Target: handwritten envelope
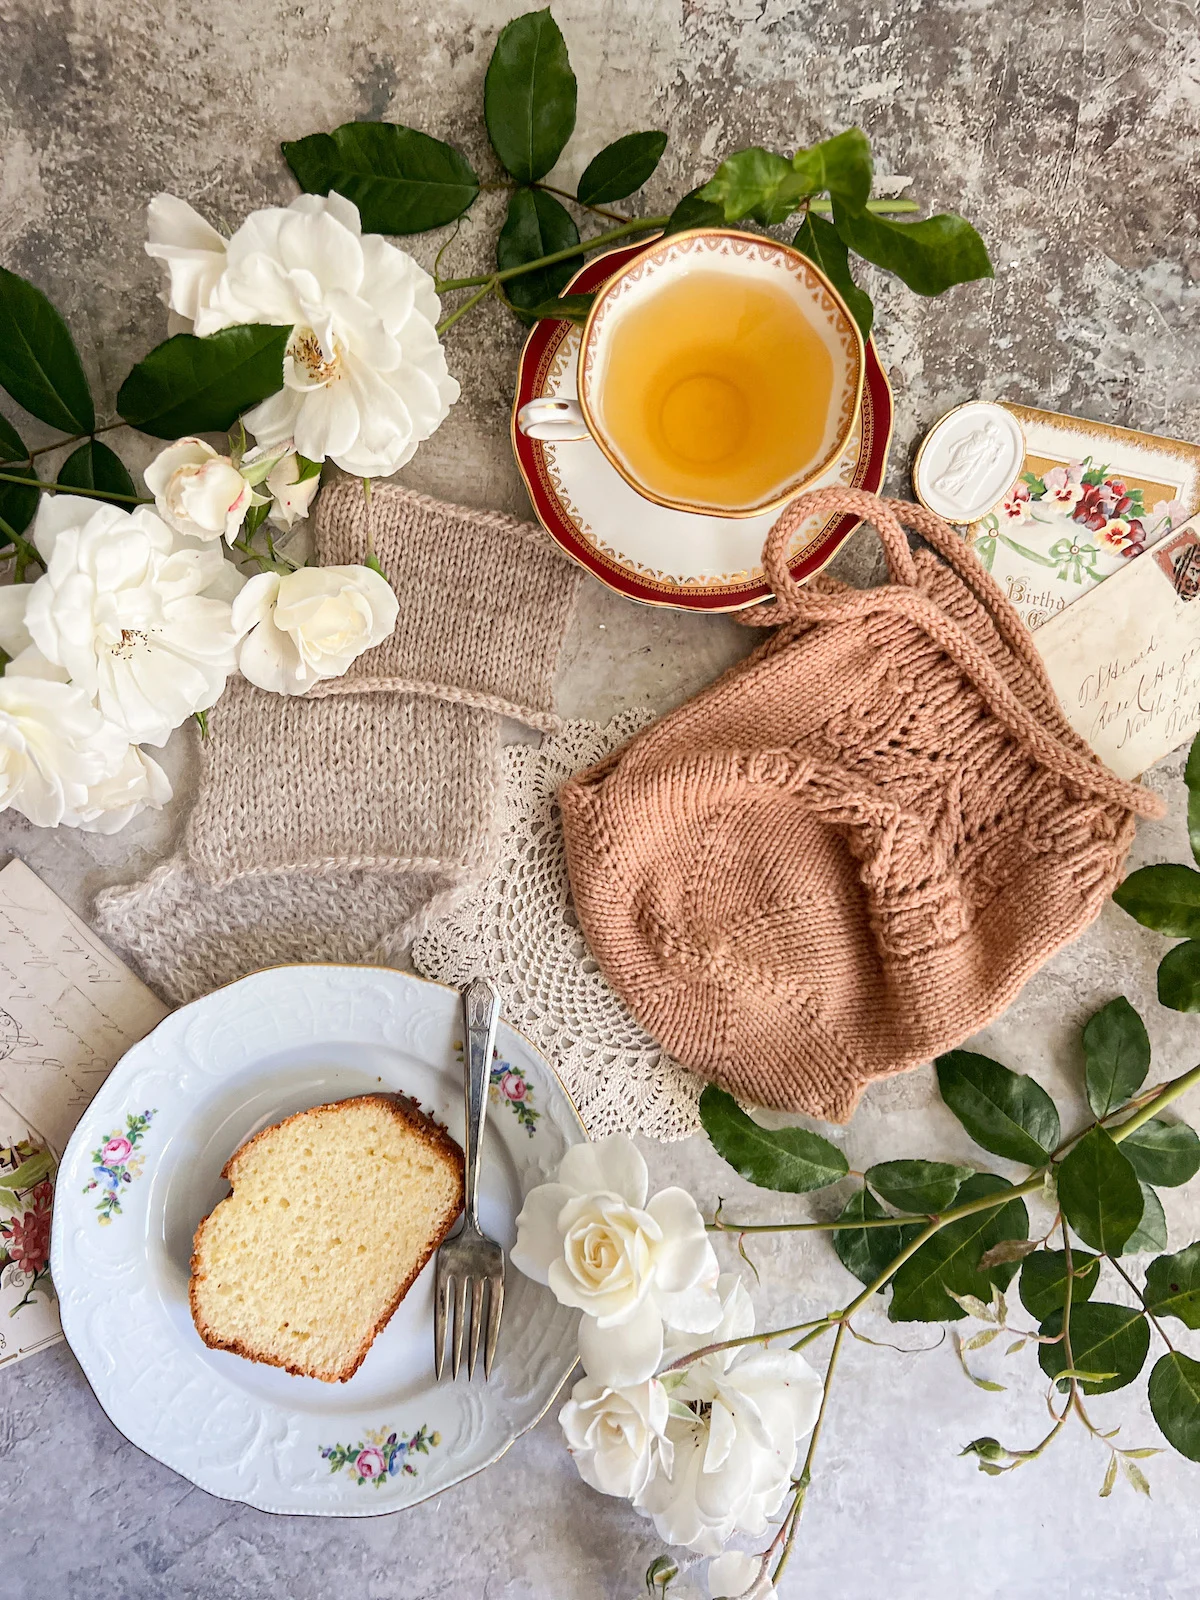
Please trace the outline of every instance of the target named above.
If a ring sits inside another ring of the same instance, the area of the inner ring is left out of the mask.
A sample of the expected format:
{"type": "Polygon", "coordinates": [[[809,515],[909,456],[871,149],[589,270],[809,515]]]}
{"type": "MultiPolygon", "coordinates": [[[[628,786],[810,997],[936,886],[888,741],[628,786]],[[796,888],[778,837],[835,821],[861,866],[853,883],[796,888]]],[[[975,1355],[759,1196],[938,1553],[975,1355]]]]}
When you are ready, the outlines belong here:
{"type": "Polygon", "coordinates": [[[0,870],[0,1365],[33,1353],[61,1337],[48,1262],[54,1168],[78,1119],[119,1057],[164,1017],[168,1009],[103,945],[83,922],[18,859],[0,870]]]}
{"type": "Polygon", "coordinates": [[[1200,515],[1186,523],[1038,628],[1033,637],[1070,723],[1113,771],[1123,778],[1133,778],[1200,730],[1200,515]]]}

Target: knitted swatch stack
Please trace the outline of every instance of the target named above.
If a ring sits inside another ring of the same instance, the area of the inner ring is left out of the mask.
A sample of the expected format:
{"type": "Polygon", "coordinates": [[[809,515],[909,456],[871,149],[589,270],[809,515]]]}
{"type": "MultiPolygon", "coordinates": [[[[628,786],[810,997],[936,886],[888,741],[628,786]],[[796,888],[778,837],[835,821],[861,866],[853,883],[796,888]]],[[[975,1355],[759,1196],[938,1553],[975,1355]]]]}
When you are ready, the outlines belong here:
{"type": "Polygon", "coordinates": [[[397,594],[401,611],[392,637],[358,659],[343,678],[320,683],[303,698],[270,694],[233,679],[211,716],[199,791],[179,853],[141,883],[107,890],[97,898],[96,921],[104,935],[131,955],[163,996],[181,1003],[252,970],[281,962],[324,960],[363,962],[393,960],[431,916],[487,872],[496,846],[501,715],[543,730],[559,726],[552,708],[553,674],[577,593],[578,573],[536,527],[503,516],[446,505],[395,486],[377,486],[368,507],[360,483],[350,480],[325,487],[316,504],[316,559],[322,566],[363,562],[368,550],[368,517],[377,555],[397,594]]]}
{"type": "Polygon", "coordinates": [[[643,1027],[680,1061],[754,1102],[845,1121],[869,1080],[924,1063],[972,1034],[1008,1005],[1032,972],[1096,916],[1115,885],[1139,815],[1162,815],[1159,797],[1110,773],[1068,726],[1027,631],[995,583],[948,525],[922,509],[847,489],[826,489],[793,501],[769,535],[763,563],[778,599],[742,620],[778,629],[746,662],[559,792],[578,919],[601,969],[643,1027]],[[788,572],[785,553],[796,519],[833,509],[873,521],[883,539],[894,583],[860,592],[823,579],[799,589],[788,572]],[[937,552],[911,553],[901,523],[918,530],[937,552]]]}

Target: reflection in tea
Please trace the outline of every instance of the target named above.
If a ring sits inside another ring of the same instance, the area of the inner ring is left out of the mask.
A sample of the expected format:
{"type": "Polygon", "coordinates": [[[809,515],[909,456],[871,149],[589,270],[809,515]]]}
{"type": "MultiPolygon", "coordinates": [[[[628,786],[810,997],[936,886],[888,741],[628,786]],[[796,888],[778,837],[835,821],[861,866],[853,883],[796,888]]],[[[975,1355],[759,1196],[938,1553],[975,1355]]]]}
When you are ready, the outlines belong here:
{"type": "Polygon", "coordinates": [[[824,445],[834,386],[833,359],[823,340],[787,290],[746,274],[701,268],[646,294],[615,316],[606,331],[603,365],[596,388],[603,401],[599,422],[632,476],[665,499],[737,511],[769,500],[818,458],[824,445]]]}

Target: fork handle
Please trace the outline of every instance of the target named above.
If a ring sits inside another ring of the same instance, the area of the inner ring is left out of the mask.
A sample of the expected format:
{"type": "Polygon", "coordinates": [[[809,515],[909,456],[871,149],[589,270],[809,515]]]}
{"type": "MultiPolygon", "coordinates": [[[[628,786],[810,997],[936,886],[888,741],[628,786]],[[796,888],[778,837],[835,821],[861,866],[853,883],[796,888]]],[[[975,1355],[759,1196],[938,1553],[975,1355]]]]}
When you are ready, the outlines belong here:
{"type": "Polygon", "coordinates": [[[490,1075],[501,1005],[499,991],[489,979],[477,978],[464,990],[463,999],[467,1044],[465,1084],[465,1195],[464,1206],[466,1225],[478,1229],[477,1190],[481,1159],[490,1075]]]}

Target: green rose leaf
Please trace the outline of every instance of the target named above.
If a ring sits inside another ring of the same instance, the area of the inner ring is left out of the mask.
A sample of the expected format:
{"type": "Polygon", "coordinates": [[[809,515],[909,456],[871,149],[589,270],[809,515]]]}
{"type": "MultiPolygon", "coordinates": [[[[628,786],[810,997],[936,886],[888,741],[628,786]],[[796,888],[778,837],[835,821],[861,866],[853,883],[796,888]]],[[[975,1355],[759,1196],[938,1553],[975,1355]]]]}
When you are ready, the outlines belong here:
{"type": "MultiPolygon", "coordinates": [[[[35,488],[26,488],[14,483],[0,482],[0,549],[12,542],[8,532],[23,534],[36,513],[41,492],[35,488]]],[[[24,478],[34,484],[37,480],[36,474],[31,467],[19,466],[14,469],[11,475],[24,478]]]]}
{"type": "Polygon", "coordinates": [[[897,1160],[872,1166],[866,1173],[866,1181],[880,1197],[902,1212],[924,1214],[938,1213],[951,1207],[962,1183],[972,1175],[973,1168],[923,1160],[897,1160]]]}
{"type": "Polygon", "coordinates": [[[995,275],[985,245],[975,229],[961,217],[945,213],[912,223],[900,223],[847,205],[833,194],[833,224],[842,240],[855,252],[879,267],[897,274],[914,292],[933,297],[956,284],[995,275]]]}
{"type": "Polygon", "coordinates": [[[130,475],[119,458],[107,445],[93,438],[80,445],[59,468],[56,481],[60,484],[74,488],[94,489],[113,494],[136,495],[136,488],[130,475]]]}
{"type": "Polygon", "coordinates": [[[941,1096],[977,1144],[994,1154],[1032,1166],[1044,1165],[1058,1144],[1061,1130],[1058,1113],[1051,1098],[1032,1078],[1016,1074],[990,1058],[973,1052],[956,1049],[936,1059],[936,1068],[941,1096]]]}
{"type": "MultiPolygon", "coordinates": [[[[552,196],[542,191],[523,188],[512,193],[506,219],[497,242],[497,264],[504,271],[579,243],[578,228],[563,206],[552,196]]],[[[523,315],[524,320],[534,320],[539,308],[555,298],[578,269],[579,260],[568,260],[527,273],[507,281],[504,286],[508,298],[523,315]]]]}
{"type": "Polygon", "coordinates": [[[700,198],[701,191],[697,189],[690,192],[679,201],[672,212],[664,229],[664,235],[692,229],[724,226],[724,206],[700,198]]]}
{"type": "Polygon", "coordinates": [[[29,452],[16,430],[6,417],[0,414],[0,462],[24,461],[28,458],[29,452]]]}
{"type": "Polygon", "coordinates": [[[476,174],[461,153],[451,145],[407,126],[382,122],[350,122],[332,131],[282,143],[282,153],[303,191],[317,194],[340,193],[358,207],[364,231],[396,235],[418,233],[452,222],[469,208],[480,190],[476,174]]]}
{"type": "Polygon", "coordinates": [[[1177,1011],[1194,1012],[1200,1009],[1200,940],[1190,939],[1168,951],[1159,964],[1157,980],[1158,998],[1161,1004],[1177,1011]]]}
{"type": "MultiPolygon", "coordinates": [[[[1043,1321],[1054,1311],[1060,1311],[1064,1308],[1067,1277],[1066,1251],[1061,1250],[1040,1250],[1024,1261],[1018,1286],[1021,1300],[1027,1311],[1039,1322],[1043,1321]]],[[[1072,1292],[1073,1304],[1084,1302],[1091,1297],[1099,1278],[1099,1257],[1080,1249],[1072,1249],[1071,1256],[1073,1273],[1072,1292]]]]}
{"type": "Polygon", "coordinates": [[[1149,1038],[1142,1018],[1124,996],[1118,996],[1095,1013],[1084,1027],[1082,1038],[1086,1064],[1086,1087],[1089,1104],[1096,1118],[1101,1120],[1132,1097],[1144,1081],[1149,1069],[1151,1050],[1149,1038]]]}
{"type": "Polygon", "coordinates": [[[719,205],[724,223],[733,223],[748,217],[766,226],[778,224],[795,211],[804,199],[813,192],[807,185],[807,177],[797,171],[785,157],[755,146],[739,152],[723,161],[710,181],[698,191],[699,199],[719,205]]]}
{"type": "Polygon", "coordinates": [[[173,440],[184,435],[228,430],[244,410],[268,397],[282,387],[282,363],[291,328],[256,324],[231,327],[203,339],[189,334],[178,334],[156,347],[131,370],[117,396],[119,414],[133,426],[156,437],[173,440]]]}
{"type": "Polygon", "coordinates": [[[1193,1461],[1200,1461],[1200,1362],[1181,1352],[1170,1352],[1161,1356],[1153,1369],[1147,1386],[1152,1415],[1167,1441],[1181,1454],[1193,1461]]]}
{"type": "Polygon", "coordinates": [[[67,325],[46,296],[31,283],[6,269],[0,268],[0,384],[25,410],[47,424],[68,433],[89,433],[95,427],[95,413],[87,379],[67,325]]]}
{"type": "Polygon", "coordinates": [[[1185,768],[1184,779],[1188,792],[1187,820],[1190,844],[1194,858],[1200,863],[1200,734],[1192,743],[1185,768]]]}
{"type": "Polygon", "coordinates": [[[655,171],[668,141],[667,133],[654,131],[628,133],[600,151],[588,165],[578,183],[576,193],[578,200],[584,205],[602,205],[626,198],[644,185],[655,171]]]}
{"type": "Polygon", "coordinates": [[[797,151],[792,158],[793,169],[808,187],[807,193],[815,194],[827,191],[851,209],[864,210],[870,196],[873,174],[872,156],[869,140],[861,129],[853,127],[829,139],[797,151]]]}
{"type": "Polygon", "coordinates": [[[1155,1118],[1141,1125],[1120,1142],[1120,1148],[1141,1179],[1158,1187],[1176,1187],[1186,1183],[1200,1170],[1200,1138],[1188,1124],[1155,1118]]]}
{"type": "Polygon", "coordinates": [[[864,339],[869,338],[873,322],[873,303],[869,295],[857,286],[850,273],[847,247],[827,220],[810,211],[792,243],[820,269],[839,294],[857,323],[864,339]]]}
{"type": "Polygon", "coordinates": [[[1160,1256],[1149,1265],[1146,1272],[1145,1295],[1148,1310],[1157,1315],[1175,1316],[1191,1329],[1200,1328],[1200,1240],[1174,1254],[1160,1256]]]}
{"type": "Polygon", "coordinates": [[[485,76],[484,111],[489,138],[503,166],[519,183],[530,184],[543,177],[554,165],[575,127],[577,88],[563,37],[548,8],[517,17],[501,31],[485,76]]]}
{"type": "Polygon", "coordinates": [[[1131,873],[1114,891],[1113,900],[1144,926],[1172,937],[1190,939],[1200,935],[1200,872],[1181,864],[1167,863],[1141,868],[1131,873]]]}
{"type": "Polygon", "coordinates": [[[1121,1254],[1126,1255],[1165,1250],[1168,1242],[1167,1224],[1162,1204],[1154,1190],[1147,1184],[1139,1180],[1143,1203],[1142,1217],[1137,1227],[1124,1244],[1121,1254]]]}
{"type": "MultiPolygon", "coordinates": [[[[949,1223],[917,1250],[895,1275],[889,1315],[891,1321],[954,1321],[966,1314],[948,1293],[974,1296],[987,1303],[994,1285],[1005,1288],[1019,1268],[1016,1263],[999,1263],[986,1269],[979,1268],[980,1256],[1003,1240],[1028,1238],[1028,1212],[1021,1198],[1015,1198],[991,1211],[982,1211],[949,1223]]],[[[956,1198],[959,1205],[994,1194],[1001,1203],[1012,1185],[998,1175],[981,1173],[965,1180],[956,1198]]]]}
{"type": "MultiPolygon", "coordinates": [[[[1097,1381],[1080,1380],[1080,1386],[1085,1394],[1108,1393],[1124,1387],[1135,1380],[1141,1371],[1149,1349],[1150,1326],[1142,1310],[1110,1303],[1091,1301],[1076,1305],[1073,1300],[1070,1323],[1071,1350],[1074,1370],[1113,1375],[1097,1381]]],[[[1064,1344],[1060,1343],[1039,1345],[1039,1365],[1047,1376],[1058,1381],[1058,1388],[1065,1393],[1070,1383],[1060,1375],[1068,1368],[1064,1344]]],[[[1060,1307],[1041,1324],[1039,1331],[1043,1336],[1053,1338],[1063,1331],[1063,1311],[1060,1307]]]]}
{"type": "Polygon", "coordinates": [[[1092,1127],[1062,1160],[1057,1170],[1058,1200],[1066,1220],[1085,1243],[1102,1253],[1118,1255],[1142,1219],[1144,1203],[1140,1182],[1131,1164],[1104,1128],[1092,1127]]]}
{"type": "Polygon", "coordinates": [[[553,319],[566,320],[579,325],[585,323],[595,300],[595,292],[579,294],[564,295],[544,302],[530,309],[528,315],[532,320],[553,319]]]}
{"type": "MultiPolygon", "coordinates": [[[[833,1249],[844,1266],[864,1285],[872,1284],[896,1256],[921,1230],[921,1223],[911,1223],[892,1227],[854,1228],[839,1229],[832,1234],[833,1249]]],[[[868,1189],[859,1189],[851,1197],[838,1220],[843,1221],[860,1221],[864,1219],[881,1219],[888,1215],[868,1189]]]]}
{"type": "Polygon", "coordinates": [[[801,1193],[825,1187],[844,1177],[849,1167],[844,1154],[827,1140],[804,1129],[792,1127],[770,1130],[759,1125],[739,1107],[731,1095],[711,1084],[702,1093],[699,1104],[702,1125],[715,1150],[744,1178],[759,1186],[783,1192],[801,1193]]]}

